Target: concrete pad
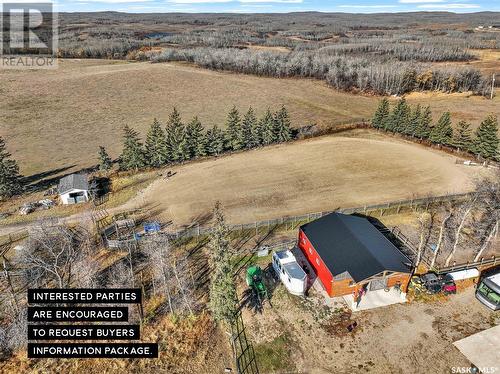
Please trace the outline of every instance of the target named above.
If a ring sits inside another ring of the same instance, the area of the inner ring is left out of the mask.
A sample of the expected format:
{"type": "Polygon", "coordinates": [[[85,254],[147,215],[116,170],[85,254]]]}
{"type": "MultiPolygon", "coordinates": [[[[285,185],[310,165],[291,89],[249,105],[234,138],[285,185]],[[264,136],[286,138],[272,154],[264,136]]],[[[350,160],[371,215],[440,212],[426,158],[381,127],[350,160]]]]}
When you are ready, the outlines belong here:
{"type": "Polygon", "coordinates": [[[358,306],[356,306],[353,295],[347,295],[343,297],[347,304],[351,309],[353,311],[369,310],[370,309],[386,306],[399,303],[406,303],[406,294],[402,293],[392,287],[388,292],[383,289],[374,291],[369,291],[364,295],[362,297],[360,302],[358,306]]]}
{"type": "Polygon", "coordinates": [[[483,331],[460,340],[453,343],[470,362],[483,372],[488,373],[500,370],[500,325],[483,331]]]}

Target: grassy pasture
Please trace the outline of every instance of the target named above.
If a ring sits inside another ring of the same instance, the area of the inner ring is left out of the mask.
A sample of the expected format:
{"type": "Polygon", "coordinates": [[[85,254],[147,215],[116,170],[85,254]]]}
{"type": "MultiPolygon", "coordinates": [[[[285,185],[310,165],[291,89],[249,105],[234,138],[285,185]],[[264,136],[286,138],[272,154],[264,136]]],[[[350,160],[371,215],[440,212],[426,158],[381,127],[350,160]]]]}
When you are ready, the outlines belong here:
{"type": "MultiPolygon", "coordinates": [[[[313,123],[323,126],[360,121],[371,117],[379,98],[335,91],[322,82],[306,79],[276,79],[210,71],[182,64],[157,64],[102,60],[61,60],[59,69],[51,71],[0,71],[0,92],[3,98],[0,102],[0,135],[6,138],[10,150],[19,161],[24,175],[66,167],[74,170],[96,163],[98,145],[107,146],[112,156],[118,156],[121,146],[121,129],[124,124],[129,124],[144,134],[155,116],[164,122],[175,105],[186,120],[197,114],[205,125],[223,124],[227,112],[234,105],[243,110],[252,105],[260,115],[267,107],[276,108],[285,103],[290,112],[295,126],[313,123]]],[[[408,99],[413,103],[431,104],[437,115],[450,108],[455,119],[468,119],[476,125],[488,113],[500,114],[499,97],[492,101],[463,94],[412,94],[408,99]]]]}
{"type": "Polygon", "coordinates": [[[204,223],[209,217],[215,201],[222,201],[229,223],[236,224],[350,207],[368,205],[415,197],[464,192],[472,189],[474,180],[484,173],[484,169],[457,165],[453,156],[410,143],[370,132],[360,132],[357,137],[327,136],[264,148],[175,167],[170,170],[177,173],[167,180],[163,178],[158,179],[123,207],[132,208],[144,206],[153,208],[163,222],[171,221],[177,226],[197,222],[204,223]]]}

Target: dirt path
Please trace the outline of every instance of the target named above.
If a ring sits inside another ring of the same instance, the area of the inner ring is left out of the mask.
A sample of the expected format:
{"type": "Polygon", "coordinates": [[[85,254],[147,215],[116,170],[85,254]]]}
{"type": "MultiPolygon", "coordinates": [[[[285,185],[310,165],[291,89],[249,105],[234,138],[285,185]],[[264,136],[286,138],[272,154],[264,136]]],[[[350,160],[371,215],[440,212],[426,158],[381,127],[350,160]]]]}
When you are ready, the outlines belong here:
{"type": "Polygon", "coordinates": [[[354,207],[412,198],[465,192],[473,189],[473,182],[484,170],[455,164],[455,157],[410,143],[389,138],[379,139],[327,136],[318,138],[270,147],[176,167],[172,169],[175,175],[168,179],[158,179],[139,195],[126,204],[127,209],[146,205],[152,207],[163,222],[172,220],[175,225],[183,225],[207,219],[216,200],[222,201],[229,223],[235,224],[336,209],[340,207],[354,207]]]}

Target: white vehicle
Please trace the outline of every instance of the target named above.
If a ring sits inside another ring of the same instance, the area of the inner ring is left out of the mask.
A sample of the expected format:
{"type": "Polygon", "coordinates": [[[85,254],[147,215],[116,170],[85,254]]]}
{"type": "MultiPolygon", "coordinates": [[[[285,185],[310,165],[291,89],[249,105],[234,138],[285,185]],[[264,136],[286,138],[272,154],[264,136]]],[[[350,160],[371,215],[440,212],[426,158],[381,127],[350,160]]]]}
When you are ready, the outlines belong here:
{"type": "Polygon", "coordinates": [[[307,275],[297,262],[291,251],[287,250],[276,252],[274,252],[272,258],[272,264],[275,271],[278,274],[281,281],[290,293],[295,295],[302,296],[305,294],[307,283],[307,275]]]}

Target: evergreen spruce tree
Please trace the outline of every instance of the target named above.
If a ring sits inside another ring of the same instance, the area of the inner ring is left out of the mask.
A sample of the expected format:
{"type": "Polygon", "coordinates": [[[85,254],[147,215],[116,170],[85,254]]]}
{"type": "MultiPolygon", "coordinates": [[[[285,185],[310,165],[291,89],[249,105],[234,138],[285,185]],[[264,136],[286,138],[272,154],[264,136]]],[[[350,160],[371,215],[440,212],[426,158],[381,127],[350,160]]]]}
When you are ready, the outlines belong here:
{"type": "Polygon", "coordinates": [[[389,117],[387,124],[386,129],[393,132],[402,133],[406,128],[409,124],[410,119],[411,109],[403,97],[398,103],[389,117]]]}
{"type": "Polygon", "coordinates": [[[112,160],[105,148],[106,147],[100,146],[99,149],[99,170],[108,172],[112,167],[112,160]]]}
{"type": "Polygon", "coordinates": [[[205,155],[206,153],[205,136],[203,132],[203,127],[198,117],[194,117],[191,122],[187,125],[186,130],[186,138],[188,157],[191,158],[197,158],[205,155]]]}
{"type": "Polygon", "coordinates": [[[254,112],[251,106],[244,117],[242,121],[241,128],[242,134],[243,146],[248,149],[256,147],[259,145],[259,141],[256,129],[257,125],[257,120],[254,112]]]}
{"type": "Polygon", "coordinates": [[[146,159],[149,165],[153,167],[160,167],[166,164],[169,159],[167,149],[166,136],[165,132],[160,124],[155,117],[146,137],[145,147],[146,159]]]}
{"type": "Polygon", "coordinates": [[[485,158],[498,159],[499,153],[498,121],[496,116],[492,115],[488,115],[486,119],[482,121],[479,127],[475,133],[475,137],[473,147],[475,153],[485,158]]]}
{"type": "Polygon", "coordinates": [[[209,155],[218,155],[224,152],[224,134],[223,130],[214,125],[211,129],[207,130],[205,143],[206,145],[206,153],[209,155]]]}
{"type": "Polygon", "coordinates": [[[123,148],[122,153],[120,157],[120,168],[123,170],[129,170],[133,169],[137,170],[146,166],[146,159],[143,147],[138,134],[135,130],[131,128],[127,125],[123,129],[123,148]]]}
{"type": "Polygon", "coordinates": [[[219,202],[217,202],[214,211],[215,225],[211,234],[208,246],[209,252],[209,261],[211,269],[211,282],[209,291],[210,295],[209,307],[214,317],[218,321],[231,322],[237,307],[237,296],[233,276],[233,267],[231,262],[233,251],[231,248],[229,238],[229,231],[219,202]]]}
{"type": "Polygon", "coordinates": [[[421,108],[420,104],[419,103],[411,113],[409,122],[404,132],[405,135],[415,136],[420,122],[420,119],[422,115],[421,108]]]}
{"type": "Polygon", "coordinates": [[[432,130],[431,126],[432,120],[432,114],[431,110],[429,106],[427,106],[422,113],[415,134],[416,137],[423,139],[428,139],[430,135],[431,130],[432,130]]]}
{"type": "Polygon", "coordinates": [[[241,122],[240,118],[239,113],[236,107],[233,107],[229,113],[226,122],[226,138],[227,148],[231,150],[240,150],[243,146],[243,136],[241,126],[241,122]]]}
{"type": "Polygon", "coordinates": [[[456,131],[454,131],[453,141],[453,145],[461,150],[465,150],[466,151],[471,150],[472,146],[472,132],[470,126],[470,124],[465,121],[460,121],[457,126],[456,131]]]}
{"type": "Polygon", "coordinates": [[[261,145],[268,145],[276,141],[274,130],[274,119],[272,114],[269,109],[268,109],[261,120],[259,125],[260,129],[261,137],[261,145]]]}
{"type": "Polygon", "coordinates": [[[252,129],[252,138],[255,143],[255,145],[256,147],[262,145],[262,121],[256,119],[255,123],[252,129]]]}
{"type": "Polygon", "coordinates": [[[188,150],[186,138],[185,128],[183,124],[179,113],[175,107],[172,113],[170,114],[166,129],[166,147],[168,156],[170,161],[175,162],[181,162],[188,159],[188,150]]]}
{"type": "Polygon", "coordinates": [[[7,198],[16,195],[22,191],[21,178],[19,172],[19,168],[17,162],[11,158],[11,154],[7,151],[6,146],[4,139],[0,136],[0,198],[7,198]]]}
{"type": "Polygon", "coordinates": [[[282,106],[280,110],[275,113],[274,118],[274,135],[277,142],[285,142],[290,141],[292,136],[291,129],[291,122],[287,111],[285,107],[286,106],[282,106]]]}
{"type": "Polygon", "coordinates": [[[388,119],[390,114],[390,109],[389,102],[387,98],[385,98],[381,100],[372,120],[372,126],[376,128],[386,128],[388,119]]]}
{"type": "Polygon", "coordinates": [[[451,122],[451,116],[450,112],[445,112],[439,119],[436,125],[432,129],[430,133],[429,139],[434,143],[446,145],[451,144],[453,133],[451,122]]]}

